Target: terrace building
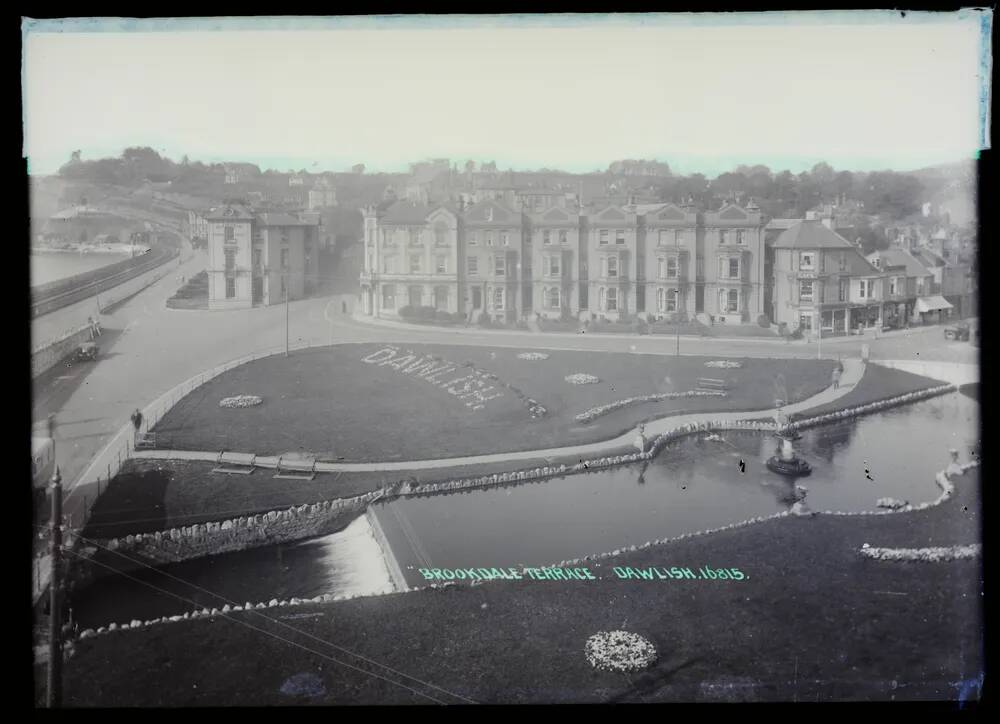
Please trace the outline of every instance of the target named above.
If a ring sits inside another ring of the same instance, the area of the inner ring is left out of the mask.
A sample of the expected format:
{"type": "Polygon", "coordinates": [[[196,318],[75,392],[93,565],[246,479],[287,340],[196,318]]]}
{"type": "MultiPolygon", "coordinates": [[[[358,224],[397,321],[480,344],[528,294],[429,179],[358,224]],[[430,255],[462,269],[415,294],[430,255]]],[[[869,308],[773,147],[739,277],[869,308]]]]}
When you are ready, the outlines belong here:
{"type": "Polygon", "coordinates": [[[554,206],[543,213],[527,215],[525,259],[530,255],[530,265],[526,265],[525,274],[531,289],[530,299],[535,303],[530,308],[541,317],[553,319],[568,316],[576,317],[581,309],[586,307],[586,277],[582,275],[585,258],[581,256],[580,235],[581,220],[578,213],[554,206]]]}
{"type": "Polygon", "coordinates": [[[302,298],[310,292],[318,271],[318,241],[319,227],[316,219],[304,219],[281,212],[256,212],[243,205],[227,205],[210,211],[205,217],[208,227],[208,255],[209,309],[248,308],[302,298]]]}
{"type": "Polygon", "coordinates": [[[745,209],[731,202],[714,212],[706,212],[703,216],[703,239],[697,254],[703,262],[699,265],[696,261],[695,281],[696,311],[707,313],[717,323],[728,324],[754,323],[759,315],[764,313],[765,267],[764,223],[759,208],[751,202],[745,209]]]}
{"type": "Polygon", "coordinates": [[[504,204],[494,200],[485,200],[466,208],[463,214],[463,270],[465,281],[462,291],[467,307],[462,307],[475,313],[482,312],[497,321],[513,322],[533,306],[532,292],[530,284],[532,277],[531,255],[525,250],[522,214],[504,204]],[[528,283],[522,287],[522,279],[528,283]]]}
{"type": "Polygon", "coordinates": [[[409,201],[399,201],[394,203],[367,207],[363,210],[364,224],[364,264],[361,276],[363,313],[375,316],[395,316],[404,307],[431,306],[438,310],[456,313],[465,309],[460,295],[459,274],[460,262],[458,238],[459,230],[459,216],[455,210],[444,205],[430,206],[409,201]]]}
{"type": "Polygon", "coordinates": [[[613,321],[627,318],[636,311],[636,300],[638,217],[619,206],[609,206],[586,218],[583,244],[586,256],[585,268],[588,285],[587,295],[589,315],[613,321]]]}
{"type": "Polygon", "coordinates": [[[684,319],[693,318],[696,313],[695,284],[701,228],[697,211],[692,207],[682,207],[675,204],[665,204],[643,213],[643,240],[637,282],[638,293],[637,300],[649,319],[669,319],[675,316],[684,319]]]}

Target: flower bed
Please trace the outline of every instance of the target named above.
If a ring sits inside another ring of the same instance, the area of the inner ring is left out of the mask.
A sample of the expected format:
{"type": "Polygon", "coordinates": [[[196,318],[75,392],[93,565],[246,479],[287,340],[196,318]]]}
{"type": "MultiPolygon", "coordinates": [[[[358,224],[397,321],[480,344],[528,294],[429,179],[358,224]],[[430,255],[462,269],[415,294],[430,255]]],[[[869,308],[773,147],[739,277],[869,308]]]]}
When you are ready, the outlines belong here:
{"type": "Polygon", "coordinates": [[[623,399],[604,405],[593,407],[575,416],[575,420],[586,423],[611,412],[633,404],[670,399],[700,397],[725,397],[728,393],[721,391],[711,391],[696,390],[683,392],[660,393],[623,399]]]}
{"type": "Polygon", "coordinates": [[[908,501],[902,501],[889,497],[887,498],[881,498],[876,501],[876,506],[880,508],[884,508],[892,510],[897,510],[909,505],[908,501]]]}
{"type": "Polygon", "coordinates": [[[516,358],[523,360],[534,361],[545,360],[549,358],[549,355],[545,353],[535,352],[524,352],[518,354],[516,358]]]}
{"type": "Polygon", "coordinates": [[[228,408],[246,408],[255,406],[262,403],[262,398],[254,395],[239,395],[234,397],[229,397],[222,399],[219,403],[219,407],[228,408]]]}
{"type": "Polygon", "coordinates": [[[860,556],[876,560],[892,561],[941,562],[977,558],[981,553],[981,544],[976,544],[963,546],[933,547],[916,549],[898,548],[900,549],[871,547],[866,542],[859,551],[860,556]]]}
{"type": "Polygon", "coordinates": [[[563,378],[568,382],[575,385],[594,384],[600,382],[599,378],[595,376],[583,373],[574,373],[563,378]]]}
{"type": "Polygon", "coordinates": [[[723,360],[717,360],[713,361],[705,362],[705,366],[711,368],[733,369],[742,367],[742,363],[737,361],[723,360]]]}
{"type": "Polygon", "coordinates": [[[657,660],[657,652],[652,643],[638,634],[619,630],[613,631],[599,632],[588,639],[585,646],[585,653],[588,663],[598,670],[620,672],[634,672],[646,669],[657,660]]]}

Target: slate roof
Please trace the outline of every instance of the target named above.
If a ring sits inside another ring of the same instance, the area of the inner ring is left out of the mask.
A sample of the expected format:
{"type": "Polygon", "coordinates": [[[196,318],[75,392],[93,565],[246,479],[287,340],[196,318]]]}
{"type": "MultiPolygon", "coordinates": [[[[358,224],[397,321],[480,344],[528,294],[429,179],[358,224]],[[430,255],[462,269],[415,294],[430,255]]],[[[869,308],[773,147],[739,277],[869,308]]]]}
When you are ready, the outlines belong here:
{"type": "Polygon", "coordinates": [[[388,207],[382,219],[383,223],[394,224],[423,224],[433,208],[425,204],[404,200],[400,200],[388,207]]]}
{"type": "Polygon", "coordinates": [[[856,249],[856,247],[843,237],[826,227],[821,221],[803,220],[798,223],[784,230],[777,238],[773,244],[773,248],[810,249],[826,249],[833,248],[856,249]]]}
{"type": "Polygon", "coordinates": [[[213,209],[204,215],[204,219],[212,221],[248,221],[253,220],[254,216],[250,209],[241,205],[228,205],[213,209]]]}
{"type": "Polygon", "coordinates": [[[917,277],[931,276],[931,272],[915,258],[910,254],[902,250],[894,249],[888,249],[873,253],[867,257],[870,261],[877,257],[881,259],[883,268],[888,267],[904,266],[906,271],[906,276],[917,277]]]}
{"type": "Polygon", "coordinates": [[[265,212],[257,214],[256,219],[261,226],[269,227],[270,226],[314,226],[318,224],[318,218],[312,219],[307,219],[299,218],[283,212],[265,212]]]}

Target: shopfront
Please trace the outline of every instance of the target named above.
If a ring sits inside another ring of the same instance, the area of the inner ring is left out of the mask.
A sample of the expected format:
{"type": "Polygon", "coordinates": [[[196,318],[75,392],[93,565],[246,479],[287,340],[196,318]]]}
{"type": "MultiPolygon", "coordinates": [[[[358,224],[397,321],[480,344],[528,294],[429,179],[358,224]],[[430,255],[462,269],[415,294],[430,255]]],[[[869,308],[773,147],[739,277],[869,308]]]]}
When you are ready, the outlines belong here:
{"type": "Polygon", "coordinates": [[[870,305],[862,307],[857,307],[850,310],[850,327],[852,330],[880,328],[881,324],[882,314],[882,309],[880,305],[870,305]]]}
{"type": "Polygon", "coordinates": [[[846,334],[848,330],[847,324],[848,318],[848,314],[846,309],[830,309],[822,311],[822,331],[824,335],[839,335],[846,334]]]}

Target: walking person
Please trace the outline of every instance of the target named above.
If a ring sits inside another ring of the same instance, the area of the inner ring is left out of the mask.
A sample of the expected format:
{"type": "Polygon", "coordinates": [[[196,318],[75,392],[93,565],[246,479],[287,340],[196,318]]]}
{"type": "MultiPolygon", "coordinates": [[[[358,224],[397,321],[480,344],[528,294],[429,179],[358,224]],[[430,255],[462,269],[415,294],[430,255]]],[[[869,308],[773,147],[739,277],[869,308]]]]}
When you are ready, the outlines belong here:
{"type": "Polygon", "coordinates": [[[137,408],[132,414],[130,418],[133,424],[134,428],[134,440],[137,441],[139,437],[139,435],[143,420],[143,416],[140,410],[137,408]]]}
{"type": "Polygon", "coordinates": [[[832,381],[834,390],[839,388],[842,373],[842,369],[839,365],[834,368],[832,374],[832,381]]]}

